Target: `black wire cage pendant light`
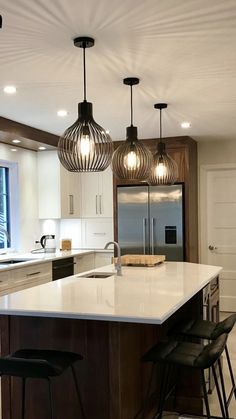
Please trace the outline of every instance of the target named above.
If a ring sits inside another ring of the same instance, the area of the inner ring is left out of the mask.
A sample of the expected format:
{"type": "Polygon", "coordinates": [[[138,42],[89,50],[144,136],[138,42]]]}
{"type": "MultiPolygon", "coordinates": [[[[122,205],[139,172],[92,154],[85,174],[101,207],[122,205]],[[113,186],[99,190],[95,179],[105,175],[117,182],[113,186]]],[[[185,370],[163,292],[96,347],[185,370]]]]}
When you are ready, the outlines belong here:
{"type": "Polygon", "coordinates": [[[78,104],[78,118],[75,123],[65,130],[58,143],[58,156],[61,163],[68,171],[75,172],[97,172],[105,170],[111,162],[113,147],[112,139],[105,129],[96,123],[93,118],[92,107],[92,102],[87,102],[86,93],[86,67],[85,52],[86,48],[94,47],[94,39],[87,37],[78,37],[74,39],[74,44],[76,47],[83,48],[83,64],[84,86],[84,101],[78,104]]]}
{"type": "Polygon", "coordinates": [[[132,89],[133,85],[139,84],[139,79],[134,77],[124,78],[123,83],[126,85],[130,86],[131,96],[131,125],[126,128],[126,141],[121,144],[114,152],[112,158],[112,168],[113,172],[117,178],[121,179],[134,180],[145,181],[149,177],[152,165],[152,155],[148,148],[137,138],[137,127],[133,126],[133,93],[132,89]]]}
{"type": "Polygon", "coordinates": [[[151,175],[148,182],[152,185],[169,185],[174,184],[178,177],[178,168],[177,164],[167,153],[165,144],[162,140],[162,110],[167,108],[167,103],[158,103],[154,105],[154,108],[160,110],[160,137],[157,148],[157,152],[154,154],[153,163],[151,175]]]}

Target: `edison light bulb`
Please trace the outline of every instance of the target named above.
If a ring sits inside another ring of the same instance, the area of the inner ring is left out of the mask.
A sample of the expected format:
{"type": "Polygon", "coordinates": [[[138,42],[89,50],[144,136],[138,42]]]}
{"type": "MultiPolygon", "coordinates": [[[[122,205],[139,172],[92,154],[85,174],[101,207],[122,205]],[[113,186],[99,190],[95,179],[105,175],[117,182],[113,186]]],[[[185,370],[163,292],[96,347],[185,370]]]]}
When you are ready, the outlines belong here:
{"type": "Polygon", "coordinates": [[[83,134],[81,137],[79,147],[80,150],[79,150],[82,157],[83,158],[87,158],[93,154],[94,148],[94,142],[92,141],[91,140],[88,134],[83,134]]]}
{"type": "Polygon", "coordinates": [[[162,178],[166,175],[166,167],[163,162],[159,162],[157,165],[155,170],[156,174],[157,177],[162,178]]]}
{"type": "Polygon", "coordinates": [[[127,170],[136,170],[140,165],[140,160],[135,151],[131,151],[125,156],[124,161],[124,165],[127,170]]]}

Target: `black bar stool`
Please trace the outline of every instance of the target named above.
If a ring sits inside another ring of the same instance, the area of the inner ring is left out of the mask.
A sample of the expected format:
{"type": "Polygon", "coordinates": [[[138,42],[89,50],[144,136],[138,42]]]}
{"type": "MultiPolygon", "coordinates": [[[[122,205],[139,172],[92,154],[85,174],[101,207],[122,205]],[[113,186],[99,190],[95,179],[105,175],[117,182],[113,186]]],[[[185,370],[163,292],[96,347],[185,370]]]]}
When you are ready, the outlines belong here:
{"type": "MultiPolygon", "coordinates": [[[[236,322],[236,314],[232,314],[224,320],[218,323],[200,319],[198,320],[190,320],[185,323],[181,323],[180,328],[175,329],[175,333],[180,334],[186,338],[195,338],[206,339],[210,341],[214,340],[224,333],[229,334],[233,328],[236,322]]],[[[230,359],[228,348],[226,343],[225,350],[226,358],[229,370],[232,386],[231,390],[227,399],[227,408],[229,405],[233,395],[236,400],[236,388],[233,371],[230,359]]],[[[219,372],[221,373],[221,369],[219,372]]]]}
{"type": "Polygon", "coordinates": [[[81,400],[78,383],[74,367],[74,363],[83,359],[81,355],[75,353],[52,350],[23,349],[0,359],[0,376],[14,376],[22,378],[22,419],[25,419],[25,389],[26,379],[33,378],[45,379],[48,380],[50,404],[50,417],[53,419],[53,404],[51,380],[52,377],[60,376],[66,369],[70,368],[72,373],[79,404],[81,418],[85,419],[85,416],[81,400]]]}
{"type": "MultiPolygon", "coordinates": [[[[159,363],[163,365],[163,371],[161,381],[161,387],[158,410],[153,419],[161,419],[165,402],[171,393],[168,388],[170,369],[173,365],[179,368],[182,366],[200,371],[203,393],[207,416],[208,419],[212,418],[211,417],[204,374],[204,369],[212,368],[215,383],[222,416],[225,419],[229,418],[224,405],[224,394],[223,396],[224,383],[223,374],[220,378],[222,393],[221,392],[216,373],[215,364],[217,362],[219,368],[220,363],[220,357],[225,348],[228,334],[223,334],[212,342],[205,346],[201,344],[183,341],[179,342],[180,341],[171,340],[166,343],[160,343],[151,348],[141,359],[145,362],[151,362],[154,364],[159,363]]],[[[145,418],[145,406],[142,414],[142,418],[145,418]]],[[[148,393],[147,398],[150,397],[148,393]]]]}

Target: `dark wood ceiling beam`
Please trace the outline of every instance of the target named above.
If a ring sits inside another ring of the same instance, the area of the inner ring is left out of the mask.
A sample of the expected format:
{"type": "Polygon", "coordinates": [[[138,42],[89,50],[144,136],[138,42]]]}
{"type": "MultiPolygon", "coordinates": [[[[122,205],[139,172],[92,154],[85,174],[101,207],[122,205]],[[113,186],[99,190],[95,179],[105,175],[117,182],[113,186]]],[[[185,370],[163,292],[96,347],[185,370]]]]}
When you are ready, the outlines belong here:
{"type": "Polygon", "coordinates": [[[0,130],[16,136],[16,138],[25,138],[42,143],[52,146],[57,147],[58,139],[59,141],[59,136],[53,134],[24,124],[15,121],[2,117],[0,117],[0,130]]]}

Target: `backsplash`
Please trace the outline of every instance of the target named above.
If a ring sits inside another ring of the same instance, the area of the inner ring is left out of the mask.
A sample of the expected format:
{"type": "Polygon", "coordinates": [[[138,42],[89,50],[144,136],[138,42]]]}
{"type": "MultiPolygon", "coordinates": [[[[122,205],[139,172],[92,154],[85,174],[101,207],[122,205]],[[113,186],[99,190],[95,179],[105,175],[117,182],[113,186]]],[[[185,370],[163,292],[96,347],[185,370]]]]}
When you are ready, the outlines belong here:
{"type": "Polygon", "coordinates": [[[59,250],[60,244],[60,239],[72,239],[72,248],[93,248],[102,249],[107,241],[113,240],[113,223],[111,218],[104,218],[100,219],[94,218],[88,218],[84,219],[64,219],[40,220],[40,227],[41,235],[50,234],[55,234],[56,245],[59,250]]]}

